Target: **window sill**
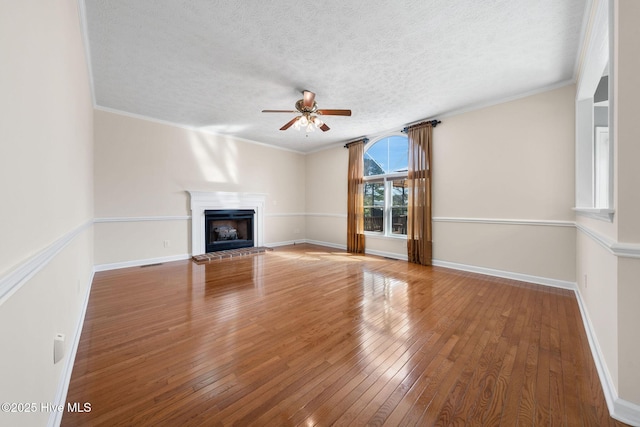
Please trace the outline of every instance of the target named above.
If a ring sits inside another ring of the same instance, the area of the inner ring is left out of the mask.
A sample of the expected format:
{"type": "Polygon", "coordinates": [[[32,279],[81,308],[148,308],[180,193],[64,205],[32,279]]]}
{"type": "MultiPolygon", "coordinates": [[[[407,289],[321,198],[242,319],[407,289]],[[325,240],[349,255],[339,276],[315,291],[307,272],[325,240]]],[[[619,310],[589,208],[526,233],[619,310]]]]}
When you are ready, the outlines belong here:
{"type": "Polygon", "coordinates": [[[613,218],[615,213],[615,209],[603,208],[574,207],[573,210],[579,215],[596,219],[609,222],[613,222],[613,218]]]}
{"type": "Polygon", "coordinates": [[[367,238],[369,238],[385,240],[389,239],[394,240],[405,240],[406,242],[407,236],[405,235],[386,235],[382,233],[376,232],[365,231],[364,233],[367,238]]]}

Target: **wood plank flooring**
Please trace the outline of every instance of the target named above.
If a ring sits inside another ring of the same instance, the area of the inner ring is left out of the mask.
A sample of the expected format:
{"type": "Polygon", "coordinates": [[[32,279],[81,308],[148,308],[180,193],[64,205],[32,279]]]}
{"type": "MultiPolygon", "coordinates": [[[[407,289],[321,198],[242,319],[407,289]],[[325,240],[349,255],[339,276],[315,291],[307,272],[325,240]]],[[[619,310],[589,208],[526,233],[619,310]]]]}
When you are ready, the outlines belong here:
{"type": "Polygon", "coordinates": [[[350,255],[338,250],[305,244],[278,248],[272,252],[200,265],[187,261],[96,273],[67,398],[68,402],[91,402],[91,413],[65,413],[62,426],[183,426],[188,425],[335,426],[445,426],[595,426],[624,425],[610,419],[573,292],[377,257],[350,255]]]}

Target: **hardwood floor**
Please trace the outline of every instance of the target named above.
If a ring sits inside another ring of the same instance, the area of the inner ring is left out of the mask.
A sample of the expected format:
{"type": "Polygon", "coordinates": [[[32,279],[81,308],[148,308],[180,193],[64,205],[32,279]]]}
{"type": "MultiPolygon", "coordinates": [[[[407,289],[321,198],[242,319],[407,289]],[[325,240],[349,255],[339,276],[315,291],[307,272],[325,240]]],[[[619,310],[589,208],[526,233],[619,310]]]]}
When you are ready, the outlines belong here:
{"type": "Polygon", "coordinates": [[[362,425],[593,426],[622,425],[609,417],[574,295],[569,291],[370,256],[356,256],[320,246],[296,245],[253,256],[216,261],[202,266],[190,261],[96,273],[67,398],[67,402],[90,402],[91,412],[64,414],[62,426],[90,425],[177,426],[187,425],[326,426],[362,425]]]}

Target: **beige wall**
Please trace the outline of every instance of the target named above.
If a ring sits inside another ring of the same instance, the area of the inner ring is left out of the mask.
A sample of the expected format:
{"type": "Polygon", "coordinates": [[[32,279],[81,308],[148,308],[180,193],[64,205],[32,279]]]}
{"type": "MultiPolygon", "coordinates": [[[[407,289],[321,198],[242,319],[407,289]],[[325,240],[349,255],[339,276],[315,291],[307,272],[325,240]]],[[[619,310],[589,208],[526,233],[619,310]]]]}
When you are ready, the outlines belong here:
{"type": "MultiPolygon", "coordinates": [[[[70,362],[71,347],[81,318],[83,302],[87,293],[93,264],[93,240],[90,222],[93,218],[92,179],[92,108],[89,81],[76,0],[51,2],[33,1],[1,2],[0,7],[0,49],[3,58],[0,70],[0,185],[2,196],[0,230],[0,281],[6,280],[9,272],[22,272],[12,281],[15,292],[0,301],[0,334],[3,338],[0,360],[0,402],[53,402],[65,368],[70,362]],[[64,360],[53,365],[53,340],[56,333],[65,333],[67,354],[64,360]],[[59,252],[48,250],[49,245],[63,241],[69,244],[59,252]],[[40,269],[35,275],[24,274],[20,267],[40,269]],[[34,258],[35,254],[43,255],[44,259],[34,258]]],[[[45,425],[50,413],[40,412],[33,414],[0,414],[0,425],[45,425]]]]}
{"type": "Polygon", "coordinates": [[[575,86],[570,85],[558,89],[442,119],[443,123],[434,129],[433,204],[433,217],[501,218],[545,220],[574,220],[573,208],[574,194],[574,112],[575,86]]]}
{"type": "Polygon", "coordinates": [[[347,176],[348,160],[348,151],[342,145],[305,155],[306,177],[306,189],[305,202],[307,239],[311,241],[322,242],[333,246],[346,247],[347,176]]]}
{"type": "Polygon", "coordinates": [[[574,192],[574,110],[575,86],[569,86],[442,119],[443,123],[434,129],[433,175],[434,258],[438,260],[571,282],[575,281],[575,230],[569,226],[546,225],[544,221],[569,222],[574,220],[573,206],[574,192]],[[503,225],[486,220],[507,220],[503,225]],[[525,224],[513,224],[511,220],[525,220],[525,224]]]}
{"type": "Polygon", "coordinates": [[[596,340],[606,364],[606,369],[614,387],[618,388],[618,343],[619,339],[617,315],[618,310],[617,273],[617,257],[611,253],[604,247],[582,232],[577,232],[577,281],[578,291],[586,310],[588,318],[596,340]]]}
{"type": "Polygon", "coordinates": [[[622,0],[618,2],[618,18],[619,24],[617,28],[615,55],[616,59],[615,74],[614,123],[617,140],[618,208],[618,237],[621,241],[630,242],[640,242],[640,199],[639,195],[640,181],[640,168],[638,164],[640,157],[640,122],[638,118],[640,114],[640,79],[638,75],[640,68],[640,55],[638,55],[638,45],[640,41],[640,27],[637,22],[640,17],[640,3],[636,1],[622,0]]]}
{"type": "Polygon", "coordinates": [[[2,220],[0,226],[3,243],[0,247],[0,275],[93,216],[89,198],[92,186],[91,153],[91,127],[89,85],[80,34],[75,1],[66,1],[55,5],[44,5],[40,2],[25,1],[21,2],[3,2],[0,17],[0,45],[3,57],[0,84],[0,112],[2,119],[0,130],[0,182],[2,186],[2,220]]]}
{"type": "MultiPolygon", "coordinates": [[[[434,129],[433,174],[434,257],[438,260],[553,279],[570,283],[575,281],[575,230],[571,224],[575,217],[572,210],[574,193],[574,111],[575,87],[571,85],[554,90],[466,113],[443,118],[443,123],[434,129]],[[487,223],[484,219],[531,220],[534,224],[503,224],[487,223]],[[473,223],[460,222],[469,218],[477,221],[473,223]],[[553,226],[544,221],[555,221],[553,226]]],[[[306,203],[308,239],[344,246],[346,242],[346,176],[348,151],[340,146],[306,155],[306,203]]],[[[406,245],[404,240],[367,236],[367,251],[406,258],[406,245]]]]}
{"type": "Polygon", "coordinates": [[[576,233],[573,226],[564,227],[528,225],[469,223],[435,222],[434,227],[434,257],[438,260],[508,272],[523,274],[540,278],[564,281],[563,285],[569,287],[574,282],[575,272],[575,245],[576,233]]]}
{"type": "Polygon", "coordinates": [[[640,2],[632,0],[614,0],[613,5],[613,52],[612,80],[614,85],[611,107],[613,111],[614,195],[614,217],[612,223],[578,216],[577,221],[580,230],[577,237],[577,283],[601,356],[599,362],[605,371],[612,390],[613,407],[615,415],[635,424],[640,423],[640,364],[637,356],[640,352],[640,312],[638,308],[640,301],[640,258],[612,253],[612,245],[629,245],[636,253],[640,252],[640,199],[637,194],[640,181],[640,170],[637,165],[640,154],[640,124],[637,119],[640,111],[637,100],[640,96],[640,60],[637,54],[637,47],[640,42],[640,30],[637,24],[640,13],[640,2]],[[595,233],[601,241],[590,235],[595,233]]]}
{"type": "Polygon", "coordinates": [[[637,405],[637,419],[640,420],[640,360],[638,356],[640,352],[640,314],[638,309],[640,302],[640,260],[631,258],[620,258],[618,266],[618,279],[619,287],[617,292],[618,302],[618,347],[619,361],[618,365],[619,377],[619,387],[618,392],[620,397],[637,405]]]}
{"type": "MultiPolygon", "coordinates": [[[[615,86],[614,99],[614,149],[617,153],[614,169],[617,175],[616,210],[618,229],[618,241],[640,247],[640,168],[637,163],[640,158],[640,106],[637,102],[640,98],[640,59],[637,48],[640,44],[640,28],[637,23],[640,18],[640,2],[629,0],[617,0],[615,4],[615,18],[617,22],[614,35],[615,86]]],[[[618,392],[621,398],[640,405],[640,365],[638,356],[640,352],[640,278],[640,258],[618,257],[618,353],[619,387],[618,392]]],[[[640,407],[637,406],[637,419],[640,424],[640,407]]]]}
{"type": "Polygon", "coordinates": [[[173,219],[169,221],[158,221],[159,217],[184,217],[190,215],[190,202],[187,190],[262,193],[266,194],[265,221],[265,244],[302,240],[305,232],[305,160],[302,154],[268,147],[228,137],[220,136],[109,112],[95,110],[95,216],[99,219],[120,220],[115,222],[99,222],[96,226],[96,261],[98,265],[183,255],[190,253],[190,220],[173,219]],[[170,241],[169,247],[164,246],[165,239],[170,241]]]}

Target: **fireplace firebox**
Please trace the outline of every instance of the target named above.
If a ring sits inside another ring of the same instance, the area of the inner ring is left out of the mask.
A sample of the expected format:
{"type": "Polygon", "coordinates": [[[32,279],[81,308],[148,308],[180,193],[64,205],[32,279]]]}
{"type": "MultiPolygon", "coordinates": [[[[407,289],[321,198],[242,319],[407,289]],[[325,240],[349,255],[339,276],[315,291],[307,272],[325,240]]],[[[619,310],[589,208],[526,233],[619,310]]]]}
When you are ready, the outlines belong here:
{"type": "Polygon", "coordinates": [[[205,210],[205,234],[206,252],[212,252],[224,250],[241,248],[254,246],[253,234],[254,226],[253,224],[255,211],[251,209],[248,210],[205,210]]]}

